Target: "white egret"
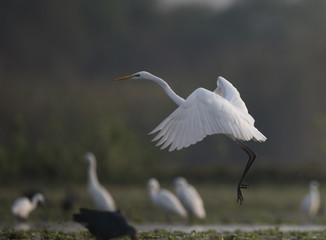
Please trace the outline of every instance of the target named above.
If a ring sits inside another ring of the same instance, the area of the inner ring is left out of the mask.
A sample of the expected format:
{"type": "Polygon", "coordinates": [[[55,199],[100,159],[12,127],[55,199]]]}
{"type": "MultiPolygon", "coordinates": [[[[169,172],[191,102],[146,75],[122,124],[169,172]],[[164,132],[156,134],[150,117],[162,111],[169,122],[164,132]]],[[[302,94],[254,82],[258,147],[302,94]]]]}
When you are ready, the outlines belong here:
{"type": "Polygon", "coordinates": [[[27,220],[27,219],[29,215],[37,206],[39,202],[42,203],[44,203],[45,199],[44,195],[40,193],[38,193],[33,195],[32,199],[27,198],[29,197],[24,196],[17,199],[14,202],[11,209],[14,216],[18,218],[20,220],[27,220]]]}
{"type": "Polygon", "coordinates": [[[185,209],[177,197],[171,192],[165,189],[160,189],[160,185],[157,179],[153,178],[152,178],[150,179],[149,179],[147,184],[149,192],[150,197],[153,204],[164,209],[164,210],[168,212],[177,214],[182,217],[187,217],[187,213],[185,209]]]}
{"type": "Polygon", "coordinates": [[[311,181],[309,185],[309,192],[303,199],[301,203],[301,208],[302,212],[305,216],[307,218],[310,220],[312,220],[316,215],[317,214],[320,207],[320,202],[319,183],[316,181],[311,181]]]}
{"type": "Polygon", "coordinates": [[[99,210],[113,211],[117,210],[116,205],[114,200],[107,190],[99,183],[98,178],[96,172],[96,158],[94,154],[90,152],[87,152],[85,156],[85,160],[89,163],[88,176],[88,190],[93,200],[94,204],[99,210]]]}
{"type": "Polygon", "coordinates": [[[237,187],[237,200],[242,205],[243,199],[241,189],[246,189],[247,185],[242,183],[247,173],[255,159],[257,155],[242,141],[247,141],[252,140],[260,142],[266,141],[266,138],[254,125],[255,120],[248,112],[247,108],[236,88],[228,81],[222,77],[218,77],[217,82],[217,87],[213,92],[202,88],[196,89],[186,100],[176,94],[164,80],[145,71],[141,71],[131,75],[115,79],[117,81],[128,79],[137,79],[150,80],[160,85],[166,93],[179,107],[153,130],[150,134],[159,132],[153,141],[160,140],[156,146],[162,145],[161,150],[170,146],[169,151],[178,150],[196,143],[208,135],[217,134],[224,134],[231,138],[240,147],[248,154],[249,159],[237,187]]]}
{"type": "Polygon", "coordinates": [[[31,201],[34,195],[39,193],[43,194],[41,190],[37,189],[31,189],[27,191],[26,191],[21,195],[24,196],[30,199],[31,201]]]}
{"type": "Polygon", "coordinates": [[[202,198],[194,187],[188,183],[186,179],[182,177],[179,177],[174,180],[176,194],[177,196],[188,211],[192,217],[192,215],[193,215],[203,220],[206,216],[206,214],[202,198]]]}

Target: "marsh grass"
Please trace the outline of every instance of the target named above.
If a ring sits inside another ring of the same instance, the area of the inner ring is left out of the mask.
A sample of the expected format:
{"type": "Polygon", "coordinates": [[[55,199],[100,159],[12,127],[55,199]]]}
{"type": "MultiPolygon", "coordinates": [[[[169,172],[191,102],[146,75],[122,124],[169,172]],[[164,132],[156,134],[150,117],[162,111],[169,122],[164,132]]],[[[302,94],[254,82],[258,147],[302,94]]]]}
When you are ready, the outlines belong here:
{"type": "MultiPolygon", "coordinates": [[[[236,184],[202,184],[195,184],[204,200],[207,213],[207,217],[204,221],[195,220],[194,224],[245,224],[254,226],[267,224],[272,225],[285,224],[296,225],[305,223],[299,209],[301,199],[307,192],[307,184],[293,183],[282,184],[260,183],[256,185],[251,185],[249,189],[244,191],[245,201],[241,207],[236,202],[236,184]]],[[[77,232],[65,232],[46,229],[27,231],[16,231],[9,227],[2,227],[6,224],[9,226],[15,222],[10,210],[13,200],[29,187],[33,185],[44,192],[48,200],[46,207],[40,207],[30,215],[29,222],[49,222],[64,223],[71,220],[71,214],[78,211],[79,207],[93,208],[92,202],[86,190],[85,185],[61,187],[57,186],[48,186],[40,183],[36,184],[23,184],[17,187],[11,186],[2,186],[2,193],[0,199],[0,213],[2,225],[0,235],[0,240],[19,239],[82,239],[95,239],[87,231],[77,232]],[[60,203],[64,196],[67,188],[73,188],[78,200],[71,212],[65,214],[61,211],[60,203]]],[[[218,240],[245,239],[326,239],[326,231],[302,231],[282,232],[277,227],[265,230],[225,232],[218,232],[214,230],[199,232],[194,231],[190,232],[159,230],[159,229],[147,232],[139,232],[139,239],[167,239],[171,240],[182,239],[214,239],[218,240]]],[[[167,223],[166,215],[162,210],[155,207],[150,203],[145,183],[144,186],[119,186],[105,185],[114,197],[120,209],[126,216],[130,222],[135,224],[160,223],[167,223]]],[[[322,203],[320,212],[313,223],[322,225],[326,223],[322,203]]],[[[186,225],[187,221],[177,216],[171,215],[169,224],[186,225]]],[[[326,196],[321,183],[321,204],[326,196]]],[[[173,191],[173,185],[162,184],[163,187],[173,191]]]]}

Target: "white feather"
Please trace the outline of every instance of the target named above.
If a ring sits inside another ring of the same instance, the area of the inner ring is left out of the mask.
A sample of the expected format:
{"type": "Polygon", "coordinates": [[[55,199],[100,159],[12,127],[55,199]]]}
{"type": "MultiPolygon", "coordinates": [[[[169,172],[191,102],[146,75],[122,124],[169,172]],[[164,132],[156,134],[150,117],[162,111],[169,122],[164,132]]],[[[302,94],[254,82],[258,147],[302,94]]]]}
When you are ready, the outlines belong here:
{"type": "MultiPolygon", "coordinates": [[[[253,118],[249,115],[243,102],[239,95],[237,98],[235,93],[230,98],[231,102],[219,95],[215,93],[202,88],[198,88],[186,99],[184,103],[180,106],[169,116],[150,133],[151,134],[159,131],[158,136],[152,140],[158,140],[161,136],[161,140],[157,145],[163,144],[162,150],[170,145],[169,151],[186,147],[200,141],[208,135],[217,134],[224,134],[229,135],[237,139],[248,141],[252,139],[261,142],[266,140],[266,137],[255,128],[253,118]],[[232,103],[236,103],[238,105],[233,105],[232,103]]],[[[227,96],[231,95],[229,92],[227,96]]]]}
{"type": "Polygon", "coordinates": [[[176,94],[164,80],[145,71],[141,71],[134,74],[114,79],[117,81],[128,79],[137,79],[150,80],[160,85],[166,93],[179,107],[156,127],[150,134],[157,133],[152,141],[159,140],[156,146],[161,146],[161,150],[169,147],[169,151],[178,150],[187,147],[200,141],[208,135],[219,134],[224,134],[236,141],[239,145],[249,156],[248,164],[245,169],[237,188],[237,199],[242,205],[243,199],[241,191],[244,186],[242,182],[257,155],[243,143],[237,140],[247,141],[252,140],[262,142],[266,141],[266,137],[254,126],[255,119],[248,113],[248,110],[237,89],[223,77],[218,77],[217,82],[217,87],[213,92],[202,88],[196,89],[186,100],[176,94]]]}
{"type": "Polygon", "coordinates": [[[15,200],[12,206],[12,213],[17,217],[23,219],[27,219],[29,215],[37,206],[38,202],[44,202],[45,200],[44,195],[40,193],[38,193],[34,195],[31,200],[28,198],[24,196],[25,197],[21,197],[15,200]]]}
{"type": "Polygon", "coordinates": [[[302,212],[305,216],[306,217],[310,219],[314,218],[318,212],[318,211],[320,207],[320,198],[319,187],[319,183],[315,181],[311,181],[309,187],[309,192],[303,199],[301,203],[301,210],[302,212]]]}
{"type": "Polygon", "coordinates": [[[179,177],[175,179],[175,188],[176,194],[182,203],[186,208],[187,210],[197,217],[201,219],[205,218],[206,216],[206,210],[205,212],[203,201],[196,189],[186,181],[187,180],[181,177],[179,177]]]}
{"type": "Polygon", "coordinates": [[[116,206],[115,202],[113,198],[107,190],[99,183],[96,172],[96,160],[95,155],[91,153],[87,153],[85,156],[85,160],[89,163],[88,176],[88,190],[91,196],[95,206],[100,210],[111,211],[116,211],[116,206]]]}
{"type": "Polygon", "coordinates": [[[177,214],[181,216],[182,217],[187,217],[187,213],[185,209],[177,197],[171,192],[165,189],[160,189],[160,187],[159,182],[154,178],[152,178],[148,180],[148,188],[151,200],[152,200],[153,204],[163,209],[168,212],[177,214]]]}

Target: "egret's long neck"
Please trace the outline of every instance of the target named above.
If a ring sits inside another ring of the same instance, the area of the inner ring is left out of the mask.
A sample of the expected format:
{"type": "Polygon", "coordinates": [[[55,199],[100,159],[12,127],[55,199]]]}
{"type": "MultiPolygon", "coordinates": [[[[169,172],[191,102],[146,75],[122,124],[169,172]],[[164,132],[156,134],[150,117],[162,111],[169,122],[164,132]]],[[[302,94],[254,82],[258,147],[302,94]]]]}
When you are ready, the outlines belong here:
{"type": "Polygon", "coordinates": [[[35,209],[37,207],[38,201],[39,201],[37,197],[33,197],[35,198],[32,198],[31,205],[32,203],[32,209],[35,209]]]}
{"type": "Polygon", "coordinates": [[[176,94],[164,80],[158,77],[154,76],[152,77],[154,78],[149,79],[155,82],[161,86],[169,97],[178,105],[180,106],[185,100],[181,97],[176,94]]]}
{"type": "Polygon", "coordinates": [[[98,180],[96,172],[96,162],[94,161],[90,161],[90,163],[88,171],[88,182],[89,186],[91,184],[98,184],[98,180]]]}
{"type": "Polygon", "coordinates": [[[151,188],[149,192],[150,196],[150,197],[153,201],[157,195],[158,191],[157,189],[151,188]]]}

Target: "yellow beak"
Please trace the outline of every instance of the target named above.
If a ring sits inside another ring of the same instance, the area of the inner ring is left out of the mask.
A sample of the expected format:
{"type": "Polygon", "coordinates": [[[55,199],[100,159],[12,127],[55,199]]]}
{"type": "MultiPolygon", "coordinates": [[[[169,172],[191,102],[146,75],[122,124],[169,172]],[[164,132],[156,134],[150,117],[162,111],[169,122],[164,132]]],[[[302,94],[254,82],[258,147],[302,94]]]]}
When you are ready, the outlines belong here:
{"type": "Polygon", "coordinates": [[[114,81],[117,81],[130,79],[134,77],[134,75],[128,75],[126,76],[114,79],[114,81]]]}

